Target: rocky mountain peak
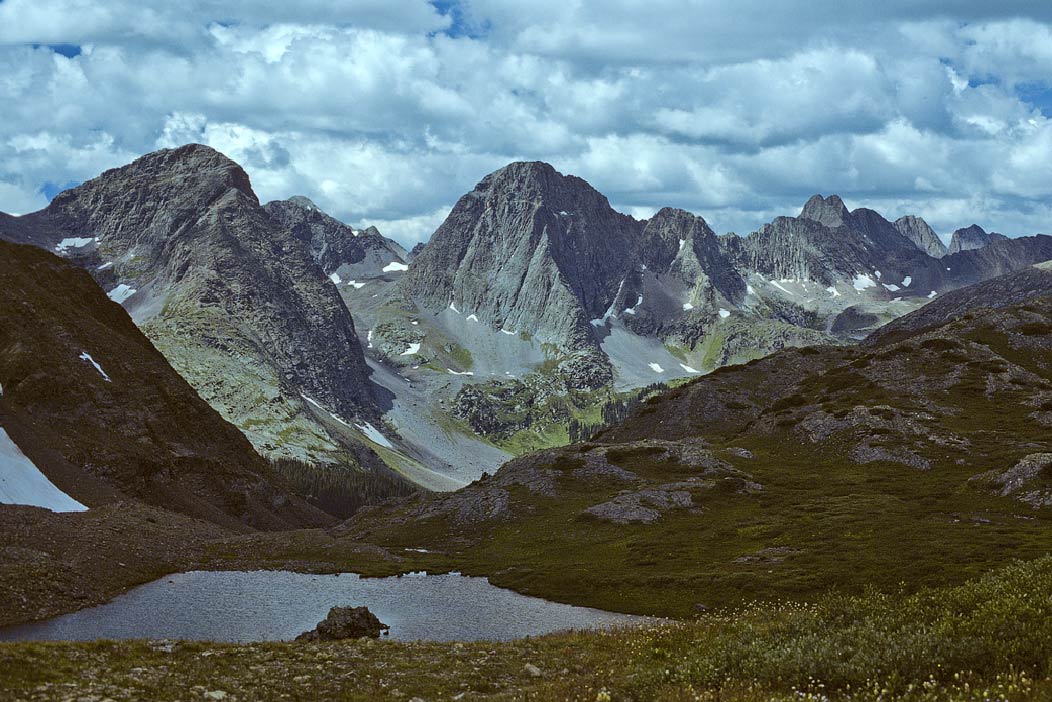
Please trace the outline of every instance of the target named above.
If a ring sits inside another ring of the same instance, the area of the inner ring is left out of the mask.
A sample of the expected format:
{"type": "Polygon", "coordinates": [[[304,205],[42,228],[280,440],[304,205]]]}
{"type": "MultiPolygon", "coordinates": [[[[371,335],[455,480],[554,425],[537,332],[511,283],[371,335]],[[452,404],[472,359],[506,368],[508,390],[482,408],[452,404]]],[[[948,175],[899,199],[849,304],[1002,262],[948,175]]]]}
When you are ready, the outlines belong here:
{"type": "Polygon", "coordinates": [[[825,198],[817,193],[809,199],[802,209],[800,217],[818,222],[828,227],[835,227],[843,225],[849,217],[849,212],[839,195],[831,195],[825,198]]]}
{"type": "Polygon", "coordinates": [[[954,231],[948,251],[951,254],[963,251],[982,248],[989,244],[999,240],[1008,239],[1004,235],[994,232],[987,232],[977,224],[973,224],[967,227],[954,231]]]}
{"type": "Polygon", "coordinates": [[[893,223],[896,229],[904,236],[911,241],[920,249],[929,255],[938,258],[947,254],[947,247],[924,219],[913,215],[906,215],[898,219],[893,223]]]}
{"type": "Polygon", "coordinates": [[[644,264],[649,268],[656,271],[665,271],[685,248],[695,249],[696,243],[708,240],[715,242],[716,235],[703,218],[681,209],[667,207],[660,210],[645,223],[640,250],[640,256],[644,264]]]}
{"type": "Polygon", "coordinates": [[[312,200],[305,196],[300,195],[296,195],[287,199],[285,202],[299,207],[305,209],[313,211],[320,211],[320,209],[312,200]]]}

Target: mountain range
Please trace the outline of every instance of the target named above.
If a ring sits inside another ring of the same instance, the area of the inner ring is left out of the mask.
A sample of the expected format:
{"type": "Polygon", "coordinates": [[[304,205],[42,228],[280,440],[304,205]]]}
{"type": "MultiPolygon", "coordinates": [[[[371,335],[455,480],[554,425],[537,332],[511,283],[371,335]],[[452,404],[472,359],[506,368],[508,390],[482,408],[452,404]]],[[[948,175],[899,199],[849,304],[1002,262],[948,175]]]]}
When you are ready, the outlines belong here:
{"type": "Polygon", "coordinates": [[[687,619],[755,599],[812,600],[824,593],[901,592],[958,583],[1010,562],[1047,554],[1052,487],[1052,237],[1003,238],[968,226],[947,245],[916,215],[892,221],[869,209],[849,210],[838,196],[814,196],[795,217],[779,217],[749,235],[718,234],[696,214],[666,207],[644,221],[618,213],[586,182],[539,163],[515,163],[488,176],[459,201],[428,244],[409,253],[374,230],[340,223],[302,196],[260,205],[242,168],[205,146],[160,151],[61,194],[44,211],[0,222],[0,372],[0,502],[0,539],[0,623],[26,622],[107,600],[132,586],[177,571],[266,569],[380,575],[454,570],[558,602],[687,619]]]}
{"type": "Polygon", "coordinates": [[[261,205],[243,168],[207,146],[190,145],[156,152],[57,195],[45,210],[20,217],[0,216],[0,238],[43,248],[87,270],[112,301],[118,302],[178,373],[264,456],[378,472],[388,466],[427,489],[452,489],[467,483],[525,450],[567,443],[570,423],[598,421],[596,406],[629,401],[645,387],[684,380],[794,346],[849,343],[948,292],[1052,258],[1052,236],[1008,238],[972,226],[953,233],[949,248],[919,216],[890,221],[869,208],[849,211],[837,195],[811,197],[797,216],[779,217],[747,236],[717,235],[701,216],[667,207],[644,221],[619,213],[587,182],[539,162],[513,163],[487,176],[458,202],[427,244],[410,253],[372,228],[356,229],[328,216],[304,196],[261,205]]]}

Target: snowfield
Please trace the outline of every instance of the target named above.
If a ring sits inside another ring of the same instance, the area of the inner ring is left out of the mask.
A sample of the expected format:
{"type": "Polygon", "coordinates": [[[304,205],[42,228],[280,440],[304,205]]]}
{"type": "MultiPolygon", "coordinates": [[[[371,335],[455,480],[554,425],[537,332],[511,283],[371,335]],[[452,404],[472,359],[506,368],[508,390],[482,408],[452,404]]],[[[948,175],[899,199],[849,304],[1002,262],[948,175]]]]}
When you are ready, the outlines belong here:
{"type": "Polygon", "coordinates": [[[84,511],[88,508],[60,490],[29,460],[9,437],[4,429],[0,426],[0,503],[38,506],[57,512],[84,511]]]}
{"type": "Polygon", "coordinates": [[[383,267],[382,272],[402,272],[408,270],[408,266],[405,264],[396,261],[392,261],[383,267]]]}
{"type": "Polygon", "coordinates": [[[864,274],[858,274],[853,280],[853,287],[860,292],[876,286],[876,282],[868,275],[864,274]]]}
{"type": "Polygon", "coordinates": [[[107,293],[108,297],[113,301],[119,304],[121,304],[133,295],[135,294],[136,290],[125,284],[121,284],[107,293]]]}
{"type": "Polygon", "coordinates": [[[366,422],[363,424],[356,424],[355,426],[365,434],[367,438],[377,444],[386,448],[392,449],[394,448],[390,441],[377,429],[370,423],[366,422]]]}
{"type": "Polygon", "coordinates": [[[81,248],[90,244],[97,240],[93,238],[64,238],[59,244],[55,246],[55,251],[60,254],[65,253],[71,248],[81,248]]]}

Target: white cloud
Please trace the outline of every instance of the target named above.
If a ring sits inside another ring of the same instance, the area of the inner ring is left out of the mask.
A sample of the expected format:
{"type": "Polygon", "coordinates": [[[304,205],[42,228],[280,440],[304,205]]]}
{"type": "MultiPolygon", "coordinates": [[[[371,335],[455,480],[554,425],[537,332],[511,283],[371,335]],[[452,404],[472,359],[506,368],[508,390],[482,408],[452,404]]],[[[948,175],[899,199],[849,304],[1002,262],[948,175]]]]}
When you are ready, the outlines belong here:
{"type": "Polygon", "coordinates": [[[42,189],[84,180],[155,148],[201,140],[244,164],[262,201],[304,193],[334,215],[357,225],[373,224],[409,245],[430,234],[446,211],[486,173],[514,159],[539,159],[586,178],[625,211],[642,214],[669,205],[697,211],[718,231],[750,231],[777,214],[793,213],[813,192],[839,192],[851,202],[919,214],[949,229],[976,221],[1013,235],[1043,229],[1052,180],[1048,159],[1052,130],[1042,110],[1022,98],[1017,87],[1047,84],[1052,71],[1052,5],[894,0],[878,5],[817,0],[777,3],[731,0],[607,0],[601,7],[574,1],[463,0],[458,8],[465,27],[423,0],[291,3],[203,0],[174,4],[157,1],[2,0],[0,12],[0,210],[23,212],[46,203],[42,189]],[[78,43],[81,54],[69,59],[36,43],[78,43]]]}

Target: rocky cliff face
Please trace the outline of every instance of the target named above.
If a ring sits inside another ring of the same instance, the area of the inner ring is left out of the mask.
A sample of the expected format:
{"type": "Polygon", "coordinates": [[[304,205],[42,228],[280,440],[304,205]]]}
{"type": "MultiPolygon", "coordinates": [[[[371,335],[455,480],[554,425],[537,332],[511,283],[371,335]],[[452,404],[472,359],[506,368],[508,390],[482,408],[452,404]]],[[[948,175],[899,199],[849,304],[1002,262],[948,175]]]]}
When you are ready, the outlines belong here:
{"type": "Polygon", "coordinates": [[[929,225],[922,218],[911,215],[907,215],[896,220],[893,224],[901,234],[911,241],[921,250],[933,257],[940,258],[948,253],[947,247],[929,225]]]}
{"type": "Polygon", "coordinates": [[[490,325],[501,328],[532,328],[539,337],[572,345],[588,345],[587,321],[603,315],[632,265],[631,254],[641,226],[634,220],[613,210],[606,199],[580,178],[560,174],[546,163],[514,163],[484,178],[472,192],[461,198],[401,282],[402,291],[430,307],[442,309],[450,304],[490,325]]]}
{"type": "Polygon", "coordinates": [[[977,225],[973,224],[968,227],[957,230],[953,232],[948,250],[950,254],[982,248],[994,242],[1008,239],[1004,235],[994,232],[987,232],[977,225]]]}
{"type": "Polygon", "coordinates": [[[739,265],[772,278],[813,281],[826,285],[833,285],[841,281],[851,281],[857,275],[875,276],[876,270],[891,283],[898,284],[907,274],[915,278],[920,270],[937,270],[936,262],[888,221],[872,210],[862,209],[849,212],[840,198],[834,195],[827,198],[815,194],[804,206],[799,217],[779,217],[759,230],[737,241],[728,239],[727,247],[736,254],[739,265]]]}
{"type": "MultiPolygon", "coordinates": [[[[840,196],[813,196],[796,217],[779,217],[750,235],[718,237],[702,218],[681,210],[665,208],[641,223],[612,211],[606,199],[581,179],[560,174],[545,163],[516,163],[489,175],[461,200],[430,241],[414,258],[398,289],[407,311],[417,305],[435,315],[446,309],[481,326],[445,325],[443,334],[525,333],[538,342],[609,365],[611,371],[587,376],[602,384],[610,377],[625,387],[713,369],[722,359],[740,361],[787,346],[854,337],[926,303],[934,295],[1043,260],[1051,239],[1039,237],[1009,241],[1004,249],[990,248],[981,255],[965,252],[942,260],[945,248],[924,220],[907,216],[893,223],[869,208],[849,211],[840,196]]],[[[428,347],[427,334],[417,329],[415,345],[400,344],[398,349],[428,347]]],[[[472,347],[472,354],[489,355],[494,341],[472,347]]],[[[519,374],[504,361],[503,375],[519,374]]]]}
{"type": "Polygon", "coordinates": [[[307,245],[313,258],[336,285],[355,285],[361,280],[376,278],[386,272],[404,270],[408,254],[399,244],[382,236],[375,227],[356,230],[321,211],[313,202],[301,195],[286,200],[267,203],[263,208],[273,220],[307,245]]]}
{"type": "Polygon", "coordinates": [[[16,226],[0,225],[4,238],[21,237],[71,258],[88,268],[113,299],[123,304],[172,363],[223,416],[241,428],[258,448],[268,453],[316,459],[341,449],[331,430],[321,427],[304,395],[341,420],[378,417],[376,400],[351,316],[332,283],[311,255],[311,243],[302,228],[295,234],[261,208],[243,169],[208,146],[191,145],[148,155],[57,196],[46,210],[16,219],[16,226]]]}
{"type": "Polygon", "coordinates": [[[287,487],[273,482],[265,464],[242,434],[212,409],[168,363],[120,306],[109,300],[87,273],[38,248],[0,243],[0,424],[24,453],[55,485],[90,507],[132,498],[230,527],[288,528],[326,524],[329,518],[291,495],[287,487]]]}
{"type": "MultiPolygon", "coordinates": [[[[462,197],[428,244],[416,257],[400,284],[400,293],[432,310],[454,309],[493,329],[528,330],[538,341],[556,344],[570,352],[595,355],[597,347],[588,325],[591,319],[602,317],[618,294],[634,264],[633,253],[641,225],[632,218],[613,211],[605,197],[579,178],[562,175],[544,163],[514,163],[484,178],[471,193],[462,197]]],[[[599,371],[595,382],[609,380],[609,374],[599,371]]]]}

